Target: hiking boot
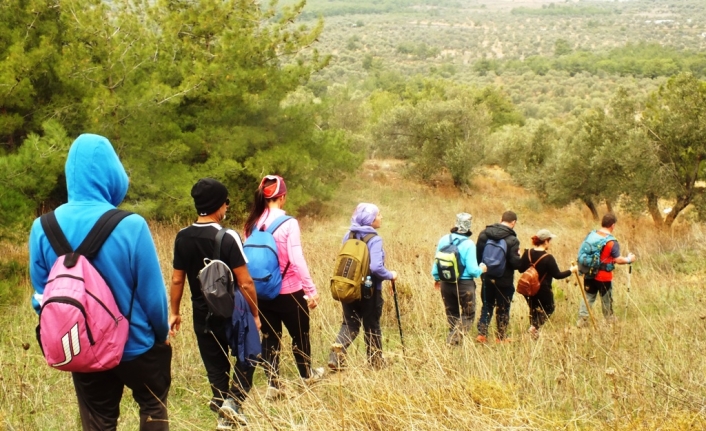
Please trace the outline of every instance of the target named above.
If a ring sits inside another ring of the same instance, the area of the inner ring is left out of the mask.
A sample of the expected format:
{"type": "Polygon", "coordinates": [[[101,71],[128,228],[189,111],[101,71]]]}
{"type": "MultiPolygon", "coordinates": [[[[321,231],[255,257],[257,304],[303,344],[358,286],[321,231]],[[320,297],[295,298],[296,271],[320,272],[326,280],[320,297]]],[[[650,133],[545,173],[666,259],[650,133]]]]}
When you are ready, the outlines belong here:
{"type": "MultiPolygon", "coordinates": [[[[223,418],[227,420],[233,425],[231,426],[238,425],[242,427],[247,426],[247,421],[244,415],[242,414],[240,406],[236,404],[235,400],[232,398],[227,398],[223,403],[218,413],[219,417],[219,424],[223,418]]],[[[232,428],[224,428],[227,429],[234,429],[232,428]]]]}
{"type": "Polygon", "coordinates": [[[304,383],[308,385],[311,385],[322,380],[324,376],[325,372],[324,368],[322,367],[317,367],[319,368],[314,368],[310,369],[309,377],[305,379],[303,379],[304,383]]]}
{"type": "Polygon", "coordinates": [[[339,343],[333,343],[331,347],[331,353],[329,357],[328,366],[329,369],[334,372],[341,371],[346,367],[346,360],[345,353],[343,353],[343,345],[339,343]]]}
{"type": "Polygon", "coordinates": [[[476,338],[475,342],[483,344],[487,343],[487,338],[485,335],[481,335],[479,334],[476,338]]]}
{"type": "Polygon", "coordinates": [[[533,340],[535,340],[539,338],[539,331],[536,327],[532,325],[528,330],[528,332],[530,336],[533,340]]]}
{"type": "Polygon", "coordinates": [[[460,345],[462,340],[463,336],[461,332],[457,330],[453,330],[448,336],[446,341],[447,345],[452,346],[456,346],[460,345]]]}
{"type": "Polygon", "coordinates": [[[514,341],[510,338],[506,338],[500,339],[501,338],[496,338],[495,343],[498,344],[508,344],[513,342],[514,341]]]}
{"type": "Polygon", "coordinates": [[[369,358],[369,365],[375,370],[380,370],[384,368],[388,365],[386,360],[383,358],[381,354],[375,354],[369,358]]]}
{"type": "Polygon", "coordinates": [[[583,328],[588,326],[589,322],[588,323],[588,318],[584,317],[579,317],[579,318],[576,325],[577,325],[578,328],[583,328]]]}
{"type": "Polygon", "coordinates": [[[236,428],[236,424],[227,418],[223,417],[219,417],[217,420],[217,425],[216,430],[219,431],[224,431],[235,430],[236,428]]]}
{"type": "Polygon", "coordinates": [[[285,398],[285,394],[283,389],[275,387],[276,386],[268,386],[265,397],[266,400],[270,401],[274,401],[285,398]]]}

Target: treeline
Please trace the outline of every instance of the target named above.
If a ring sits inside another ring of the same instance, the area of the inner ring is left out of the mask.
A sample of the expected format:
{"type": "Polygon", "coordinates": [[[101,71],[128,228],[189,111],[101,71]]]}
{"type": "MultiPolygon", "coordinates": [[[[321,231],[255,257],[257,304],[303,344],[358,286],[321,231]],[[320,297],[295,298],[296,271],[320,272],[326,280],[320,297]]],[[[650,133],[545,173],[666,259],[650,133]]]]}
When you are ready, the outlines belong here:
{"type": "Polygon", "coordinates": [[[652,78],[673,76],[683,72],[689,72],[698,77],[706,77],[706,54],[701,52],[681,51],[655,44],[629,44],[624,47],[614,49],[604,53],[597,53],[580,50],[572,51],[565,40],[559,39],[555,44],[554,57],[538,56],[531,56],[521,60],[516,59],[504,60],[485,59],[477,61],[473,67],[478,74],[485,74],[492,71],[499,75],[506,71],[514,71],[518,72],[531,71],[539,75],[544,75],[551,70],[567,71],[572,76],[579,73],[600,74],[652,78]]]}
{"type": "Polygon", "coordinates": [[[679,215],[691,204],[698,219],[706,218],[706,187],[702,186],[705,173],[706,148],[706,83],[689,74],[681,74],[668,81],[643,101],[620,88],[608,106],[586,110],[577,117],[559,120],[531,121],[525,127],[506,126],[491,137],[493,151],[488,154],[487,163],[497,162],[508,171],[518,183],[537,192],[546,201],[559,207],[578,200],[583,202],[598,219],[597,205],[604,203],[610,211],[618,202],[622,210],[638,213],[648,211],[657,226],[671,226],[679,215]],[[669,202],[670,208],[659,207],[663,202],[669,202]]]}
{"type": "MultiPolygon", "coordinates": [[[[305,9],[302,13],[302,19],[315,19],[319,17],[327,17],[349,15],[361,15],[415,12],[414,6],[425,7],[446,7],[457,8],[461,7],[461,2],[454,0],[358,0],[354,1],[348,0],[309,0],[305,9]]],[[[284,4],[289,3],[285,0],[284,4]]]]}
{"type": "Polygon", "coordinates": [[[15,223],[26,226],[33,216],[66,200],[63,166],[69,145],[78,134],[88,132],[105,135],[113,142],[130,176],[131,186],[124,206],[149,218],[165,219],[193,214],[189,190],[198,177],[211,176],[227,183],[234,215],[244,212],[262,174],[279,173],[290,180],[290,209],[330,195],[343,175],[358,168],[363,156],[352,152],[345,132],[328,126],[327,107],[301,86],[329,60],[310,47],[323,30],[321,20],[313,28],[294,23],[301,14],[304,2],[283,9],[261,8],[255,0],[162,0],[151,2],[84,0],[6,0],[0,10],[0,138],[0,236],[14,234],[25,236],[15,223]]]}
{"type": "Polygon", "coordinates": [[[536,16],[576,16],[599,15],[609,15],[615,13],[620,13],[620,9],[610,9],[602,7],[592,6],[559,5],[552,3],[548,5],[544,4],[541,8],[519,7],[511,9],[511,14],[515,15],[536,16]]]}

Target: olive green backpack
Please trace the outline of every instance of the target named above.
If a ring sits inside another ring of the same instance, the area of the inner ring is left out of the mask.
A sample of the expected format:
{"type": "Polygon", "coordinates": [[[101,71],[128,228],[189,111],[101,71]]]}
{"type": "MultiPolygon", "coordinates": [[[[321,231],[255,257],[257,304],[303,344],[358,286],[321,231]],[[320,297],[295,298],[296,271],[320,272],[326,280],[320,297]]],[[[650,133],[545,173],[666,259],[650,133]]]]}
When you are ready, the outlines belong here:
{"type": "Polygon", "coordinates": [[[361,239],[357,239],[351,231],[348,241],[345,241],[338,254],[336,261],[334,274],[331,280],[330,286],[332,297],[336,300],[347,303],[361,299],[361,287],[365,278],[369,274],[370,258],[367,242],[376,234],[372,233],[366,235],[361,239]]]}

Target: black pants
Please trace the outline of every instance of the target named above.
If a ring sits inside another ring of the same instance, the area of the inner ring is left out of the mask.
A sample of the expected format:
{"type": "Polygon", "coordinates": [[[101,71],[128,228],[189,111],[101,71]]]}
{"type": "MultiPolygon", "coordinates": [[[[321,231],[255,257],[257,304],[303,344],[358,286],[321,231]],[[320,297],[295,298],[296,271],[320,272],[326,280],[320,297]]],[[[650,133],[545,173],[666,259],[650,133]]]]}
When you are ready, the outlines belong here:
{"type": "MultiPolygon", "coordinates": [[[[368,361],[375,367],[379,365],[382,361],[382,333],[380,323],[384,301],[381,290],[374,289],[371,298],[358,300],[351,303],[342,303],[343,317],[343,322],[335,341],[343,346],[343,351],[344,355],[348,347],[358,335],[362,323],[364,330],[364,340],[366,345],[368,361]]],[[[337,363],[338,360],[335,352],[331,352],[329,362],[337,363]]]]}
{"type": "Polygon", "coordinates": [[[555,304],[552,290],[550,286],[540,285],[540,288],[536,295],[531,297],[526,297],[529,306],[530,324],[538,329],[545,323],[549,316],[551,316],[555,310],[555,304]]]}
{"type": "Polygon", "coordinates": [[[120,403],[125,385],[131,389],[133,398],[139,405],[140,431],[169,431],[167,408],[167,398],[171,382],[171,367],[172,349],[168,344],[156,344],[149,350],[133,360],[121,362],[117,367],[107,371],[92,373],[72,373],[73,380],[78,402],[83,431],[116,431],[120,410],[120,403]]]}
{"type": "Polygon", "coordinates": [[[476,287],[473,279],[463,279],[456,283],[441,282],[440,290],[445,309],[450,332],[452,333],[458,330],[466,332],[470,329],[475,319],[475,291],[476,287]]]}
{"type": "Polygon", "coordinates": [[[488,277],[484,274],[482,277],[483,282],[481,292],[482,305],[480,318],[478,324],[478,330],[480,335],[488,336],[488,328],[495,310],[497,331],[498,339],[503,340],[506,336],[507,328],[509,324],[510,310],[511,301],[514,294],[514,287],[512,282],[508,283],[488,277]]]}
{"type": "Polygon", "coordinates": [[[271,386],[279,387],[279,361],[282,335],[284,325],[292,339],[292,350],[300,377],[305,378],[309,377],[311,363],[310,326],[310,319],[308,307],[303,289],[290,294],[281,294],[272,300],[259,300],[258,304],[260,311],[263,355],[265,370],[268,377],[268,381],[271,386]]]}
{"type": "MultiPolygon", "coordinates": [[[[239,362],[233,367],[229,356],[230,350],[226,335],[225,327],[227,320],[211,317],[207,323],[208,309],[205,304],[193,303],[194,313],[193,324],[199,350],[213,394],[213,398],[211,402],[211,408],[215,410],[222,405],[223,400],[229,397],[233,398],[238,404],[242,404],[251,388],[255,369],[253,365],[239,362]],[[231,368],[233,368],[233,378],[230,378],[231,368]]],[[[232,352],[233,356],[237,358],[237,352],[232,352]]]]}

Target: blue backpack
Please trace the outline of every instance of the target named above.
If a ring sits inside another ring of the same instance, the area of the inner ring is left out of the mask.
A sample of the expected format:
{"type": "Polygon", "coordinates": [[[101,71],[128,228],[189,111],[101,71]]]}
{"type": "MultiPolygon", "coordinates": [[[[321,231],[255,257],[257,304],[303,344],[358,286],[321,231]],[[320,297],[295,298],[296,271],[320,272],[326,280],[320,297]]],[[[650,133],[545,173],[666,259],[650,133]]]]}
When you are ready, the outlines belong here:
{"type": "Polygon", "coordinates": [[[493,278],[500,278],[504,273],[506,268],[507,242],[503,239],[498,240],[488,239],[484,248],[481,261],[487,266],[487,275],[493,278]]]}
{"type": "Polygon", "coordinates": [[[283,215],[274,220],[266,230],[254,228],[247,239],[244,244],[244,252],[248,260],[247,267],[250,274],[255,284],[258,299],[267,300],[271,300],[275,298],[279,295],[281,288],[283,279],[289,267],[290,263],[288,262],[283,272],[280,272],[280,267],[277,250],[277,246],[273,234],[284,222],[293,217],[283,215]]]}
{"type": "Polygon", "coordinates": [[[577,261],[579,269],[579,273],[584,275],[588,278],[594,278],[599,270],[611,271],[615,268],[613,263],[606,263],[601,262],[601,254],[603,249],[608,241],[617,241],[611,234],[604,237],[600,235],[595,231],[590,232],[582,243],[578,253],[577,261]]]}

